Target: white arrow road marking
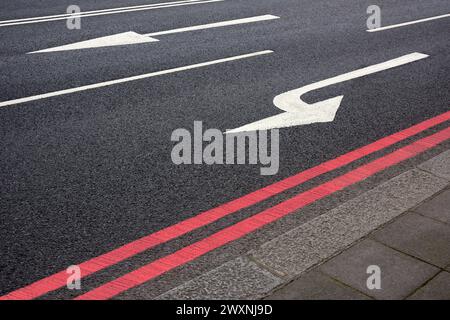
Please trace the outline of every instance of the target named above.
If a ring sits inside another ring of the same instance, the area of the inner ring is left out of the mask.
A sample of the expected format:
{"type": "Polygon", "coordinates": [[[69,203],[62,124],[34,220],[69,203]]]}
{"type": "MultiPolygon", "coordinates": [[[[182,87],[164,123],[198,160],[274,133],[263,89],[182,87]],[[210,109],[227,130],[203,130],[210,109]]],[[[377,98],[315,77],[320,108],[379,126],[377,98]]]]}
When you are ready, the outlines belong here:
{"type": "Polygon", "coordinates": [[[312,104],[308,104],[301,100],[301,96],[306,93],[315,90],[378,72],[396,67],[429,57],[428,55],[420,53],[412,53],[385,62],[360,69],[308,85],[282,94],[275,97],[273,102],[275,106],[286,112],[259,121],[248,124],[238,128],[226,131],[226,133],[233,133],[246,131],[267,130],[275,128],[281,128],[314,123],[332,122],[339,107],[342,100],[343,96],[339,96],[312,104]]]}
{"type": "Polygon", "coordinates": [[[400,27],[415,24],[430,21],[434,20],[439,19],[450,17],[450,14],[446,14],[438,16],[412,21],[407,22],[378,28],[371,29],[365,30],[368,32],[374,32],[386,30],[400,27]]]}
{"type": "Polygon", "coordinates": [[[159,40],[149,37],[130,31],[131,32],[126,32],[108,36],[93,39],[56,47],[37,51],[27,53],[29,54],[36,53],[54,52],[59,51],[76,50],[90,48],[97,48],[101,47],[114,46],[135,44],[139,44],[159,41],[159,40]]]}
{"type": "Polygon", "coordinates": [[[83,49],[132,44],[155,42],[160,40],[151,37],[171,34],[192,31],[214,28],[251,23],[269,20],[278,19],[279,17],[271,15],[261,15],[263,16],[258,16],[240,19],[219,22],[194,26],[152,33],[142,35],[131,31],[84,41],[78,42],[71,44],[30,52],[28,53],[39,53],[52,52],[83,49]]]}
{"type": "Polygon", "coordinates": [[[178,1],[136,6],[124,7],[110,9],[106,9],[82,12],[74,14],[73,13],[67,14],[62,14],[39,17],[17,19],[11,20],[0,21],[0,27],[7,26],[19,25],[36,23],[53,21],[64,20],[70,18],[80,18],[113,14],[157,9],[174,7],[181,6],[218,2],[225,1],[223,0],[186,0],[182,1],[178,1]]]}
{"type": "Polygon", "coordinates": [[[82,91],[124,83],[132,81],[164,75],[184,71],[208,66],[228,62],[252,57],[274,53],[270,50],[266,50],[247,54],[230,57],[206,62],[170,69],[150,73],[119,79],[88,85],[53,92],[42,94],[1,102],[0,103],[0,107],[3,107],[52,97],[59,96],[82,91]]]}

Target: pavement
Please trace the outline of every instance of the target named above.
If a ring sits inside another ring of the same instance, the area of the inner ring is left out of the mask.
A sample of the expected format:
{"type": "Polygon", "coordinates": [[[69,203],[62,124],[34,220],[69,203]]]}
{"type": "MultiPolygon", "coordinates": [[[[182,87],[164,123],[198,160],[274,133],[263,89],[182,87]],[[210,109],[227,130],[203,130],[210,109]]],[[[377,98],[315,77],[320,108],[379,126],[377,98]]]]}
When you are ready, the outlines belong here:
{"type": "Polygon", "coordinates": [[[408,299],[421,300],[450,300],[450,151],[447,151],[355,198],[288,232],[277,237],[231,262],[225,264],[207,274],[192,280],[162,295],[158,299],[230,299],[234,300],[251,299],[280,300],[366,300],[371,299],[394,300],[408,299]],[[379,286],[374,288],[367,285],[371,273],[367,271],[371,265],[379,268],[379,286]]]}
{"type": "Polygon", "coordinates": [[[399,217],[378,229],[368,236],[319,266],[312,269],[292,282],[268,295],[265,299],[286,299],[290,300],[329,299],[403,299],[426,300],[450,300],[450,260],[449,256],[450,232],[449,218],[450,212],[450,190],[448,186],[443,191],[428,199],[422,204],[404,213],[399,217]],[[382,281],[380,289],[368,289],[364,273],[369,265],[379,265],[382,272],[382,281]]]}
{"type": "MultiPolygon", "coordinates": [[[[449,150],[449,17],[376,32],[368,32],[366,22],[371,1],[225,0],[221,1],[187,0],[172,5],[164,1],[124,0],[76,1],[82,12],[98,12],[81,18],[81,29],[68,29],[65,19],[45,17],[64,14],[73,1],[47,0],[36,2],[24,0],[5,3],[0,13],[0,120],[0,299],[70,299],[75,297],[106,299],[155,299],[230,262],[238,279],[244,272],[261,281],[252,297],[263,297],[262,293],[279,287],[343,247],[319,247],[309,260],[299,265],[300,257],[289,264],[280,263],[261,271],[259,265],[278,261],[256,249],[299,227],[335,244],[330,229],[320,229],[320,219],[333,218],[326,213],[345,205],[357,205],[363,195],[392,181],[401,196],[408,185],[411,198],[390,200],[393,211],[372,219],[368,216],[347,216],[345,222],[360,233],[341,239],[346,247],[409,209],[447,187],[447,180],[417,166],[449,150]],[[317,115],[279,130],[279,170],[273,175],[261,176],[259,165],[176,165],[172,160],[172,133],[181,127],[193,132],[194,121],[202,121],[204,128],[216,128],[222,132],[283,113],[273,99],[299,88],[310,88],[300,97],[304,114],[332,97],[343,97],[336,114],[325,113],[327,122],[316,120],[317,115]],[[53,52],[32,52],[131,31],[140,35],[153,34],[160,41],[53,52]],[[163,31],[268,15],[278,18],[256,22],[161,34],[163,31]],[[67,267],[81,266],[81,290],[66,289],[67,267]],[[387,66],[372,74],[370,66],[387,66]],[[353,75],[344,82],[342,75],[353,75]]],[[[450,13],[448,1],[437,0],[415,1],[380,1],[383,27],[450,13]]],[[[371,237],[366,249],[380,252],[368,245],[385,242],[371,237]]],[[[243,288],[240,284],[228,292],[243,288]]]]}

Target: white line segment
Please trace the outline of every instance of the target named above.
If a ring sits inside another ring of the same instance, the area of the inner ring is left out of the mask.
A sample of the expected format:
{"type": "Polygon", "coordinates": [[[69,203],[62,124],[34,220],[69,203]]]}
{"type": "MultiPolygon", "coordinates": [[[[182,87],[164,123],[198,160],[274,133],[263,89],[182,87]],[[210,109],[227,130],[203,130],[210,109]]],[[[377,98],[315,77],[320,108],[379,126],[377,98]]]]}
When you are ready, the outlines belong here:
{"type": "Polygon", "coordinates": [[[42,94],[6,101],[0,103],[0,107],[4,107],[52,97],[64,95],[87,90],[99,88],[132,81],[164,75],[213,65],[238,60],[273,53],[271,50],[266,50],[247,54],[241,55],[205,62],[186,66],[169,69],[145,74],[114,80],[78,87],[42,94]]]}
{"type": "Polygon", "coordinates": [[[61,20],[65,20],[69,18],[80,18],[104,15],[147,10],[151,10],[165,8],[198,4],[201,4],[225,1],[223,0],[186,0],[182,1],[168,2],[162,3],[136,6],[115,8],[111,9],[106,9],[82,12],[74,14],[73,13],[67,14],[62,14],[38,17],[17,19],[0,21],[0,27],[18,25],[28,24],[61,20]]]}
{"type": "Polygon", "coordinates": [[[383,27],[365,30],[368,32],[373,32],[382,31],[386,30],[400,27],[415,24],[430,21],[445,18],[450,17],[450,14],[446,14],[438,16],[412,21],[391,25],[383,27]]]}
{"type": "Polygon", "coordinates": [[[270,15],[262,15],[258,16],[240,19],[231,20],[213,23],[194,26],[174,29],[170,30],[151,33],[143,35],[152,37],[170,34],[186,32],[206,29],[222,27],[235,25],[251,23],[276,19],[280,19],[278,16],[270,15]]]}

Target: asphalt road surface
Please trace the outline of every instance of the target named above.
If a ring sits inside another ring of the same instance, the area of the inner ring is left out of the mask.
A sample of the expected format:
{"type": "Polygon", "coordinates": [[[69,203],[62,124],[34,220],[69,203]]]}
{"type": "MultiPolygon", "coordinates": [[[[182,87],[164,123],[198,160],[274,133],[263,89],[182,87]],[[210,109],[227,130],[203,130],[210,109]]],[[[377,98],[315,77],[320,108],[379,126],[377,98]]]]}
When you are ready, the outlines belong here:
{"type": "MultiPolygon", "coordinates": [[[[27,1],[23,0],[0,4],[0,120],[0,294],[3,295],[172,225],[384,137],[449,111],[450,58],[449,17],[367,33],[367,8],[374,1],[344,0],[228,0],[159,7],[151,9],[81,17],[81,29],[67,29],[66,20],[38,21],[24,24],[4,23],[8,20],[63,14],[74,1],[62,0],[27,1]],[[203,128],[232,129],[281,113],[273,103],[274,96],[326,79],[404,56],[415,52],[425,54],[426,58],[372,74],[313,90],[302,97],[309,104],[342,95],[343,99],[334,121],[280,128],[279,172],[274,175],[260,176],[260,165],[175,165],[171,159],[171,133],[179,127],[193,131],[194,121],[203,121],[203,128]],[[30,54],[35,51],[129,31],[142,34],[272,14],[280,18],[155,36],[157,42],[30,54]],[[131,81],[17,103],[8,101],[176,68],[261,52],[255,55],[131,81]]],[[[296,194],[302,188],[284,193],[112,265],[85,279],[80,293],[65,289],[45,290],[39,296],[46,298],[74,297],[180,249],[296,194]]],[[[224,247],[140,286],[140,297],[154,297],[187,280],[212,268],[280,232],[290,223],[290,219],[224,247]]],[[[379,0],[376,4],[381,7],[381,25],[386,26],[449,14],[450,4],[447,0],[409,1],[379,0]]],[[[75,4],[85,11],[160,3],[170,1],[117,0],[79,1],[75,4]]],[[[352,195],[337,197],[317,206],[331,207],[352,195]]],[[[319,211],[311,210],[298,219],[310,219],[319,211]]],[[[369,188],[384,176],[366,182],[365,188],[369,188]]],[[[319,184],[326,179],[319,177],[308,186],[319,184]]],[[[124,292],[132,297],[137,287],[124,292]]]]}

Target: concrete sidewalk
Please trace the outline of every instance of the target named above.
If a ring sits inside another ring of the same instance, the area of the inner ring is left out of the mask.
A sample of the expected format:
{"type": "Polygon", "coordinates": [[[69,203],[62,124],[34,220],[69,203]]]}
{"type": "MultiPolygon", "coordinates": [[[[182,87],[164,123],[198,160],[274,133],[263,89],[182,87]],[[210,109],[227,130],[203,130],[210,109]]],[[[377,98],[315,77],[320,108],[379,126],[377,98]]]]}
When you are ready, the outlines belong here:
{"type": "Polygon", "coordinates": [[[432,158],[319,216],[298,226],[249,252],[201,276],[191,280],[158,297],[160,299],[360,299],[450,299],[450,149],[432,158]],[[374,266],[379,270],[380,289],[368,289],[368,278],[376,275],[368,274],[368,268],[374,266]]]}
{"type": "MultiPolygon", "coordinates": [[[[387,224],[374,231],[341,253],[309,271],[290,283],[275,290],[267,299],[344,299],[450,299],[450,183],[443,190],[427,199],[415,207],[405,212],[387,224]],[[368,289],[367,280],[371,275],[367,273],[367,268],[374,265],[379,267],[381,289],[368,289]]],[[[420,165],[418,169],[434,175],[439,178],[450,179],[450,152],[448,151],[420,165]]]]}
{"type": "Polygon", "coordinates": [[[316,267],[292,282],[269,295],[267,299],[399,299],[450,299],[450,187],[426,201],[414,209],[408,211],[387,225],[374,232],[348,249],[321,265],[316,267]],[[367,284],[367,279],[371,274],[366,274],[367,268],[373,264],[380,268],[380,279],[381,289],[368,289],[367,284]]]}

